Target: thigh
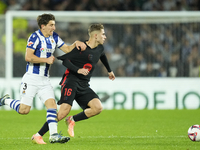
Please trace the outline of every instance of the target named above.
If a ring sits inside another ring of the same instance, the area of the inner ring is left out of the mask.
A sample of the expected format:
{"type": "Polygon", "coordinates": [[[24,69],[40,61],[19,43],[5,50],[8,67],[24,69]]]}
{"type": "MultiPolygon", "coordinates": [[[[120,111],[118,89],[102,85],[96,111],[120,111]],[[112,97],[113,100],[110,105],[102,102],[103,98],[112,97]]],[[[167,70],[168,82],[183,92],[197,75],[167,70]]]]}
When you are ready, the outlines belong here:
{"type": "Polygon", "coordinates": [[[66,103],[72,106],[73,104],[74,99],[76,94],[77,87],[75,83],[74,84],[72,83],[66,83],[68,84],[64,84],[61,88],[61,95],[60,99],[57,104],[59,105],[63,103],[66,103]]]}
{"type": "Polygon", "coordinates": [[[38,87],[35,85],[30,84],[28,81],[23,81],[23,79],[20,87],[20,95],[21,103],[29,106],[32,106],[33,100],[33,99],[35,96],[38,90],[38,87]]]}
{"type": "Polygon", "coordinates": [[[77,95],[75,98],[75,99],[79,105],[83,110],[91,106],[88,106],[88,103],[92,100],[96,98],[99,99],[98,95],[90,88],[87,88],[85,91],[81,92],[78,94],[77,95]]]}
{"type": "Polygon", "coordinates": [[[43,84],[39,85],[38,86],[38,90],[37,94],[42,102],[45,104],[45,102],[48,100],[52,100],[52,98],[55,102],[55,97],[53,88],[49,80],[47,78],[44,82],[43,80],[43,84]]]}

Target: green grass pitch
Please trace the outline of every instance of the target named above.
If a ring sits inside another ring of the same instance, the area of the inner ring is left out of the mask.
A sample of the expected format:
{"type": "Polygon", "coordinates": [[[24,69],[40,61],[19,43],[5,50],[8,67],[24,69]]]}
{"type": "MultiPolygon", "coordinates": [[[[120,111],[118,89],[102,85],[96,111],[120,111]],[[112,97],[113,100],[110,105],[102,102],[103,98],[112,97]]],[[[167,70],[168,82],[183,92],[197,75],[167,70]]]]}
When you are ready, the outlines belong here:
{"type": "MultiPolygon", "coordinates": [[[[30,139],[41,127],[45,120],[46,114],[46,110],[33,110],[27,115],[20,115],[13,111],[0,110],[0,150],[40,150],[38,149],[47,150],[56,150],[54,149],[62,150],[66,149],[71,150],[191,150],[200,149],[200,142],[194,142],[189,139],[187,135],[187,131],[190,126],[196,124],[200,124],[199,113],[200,115],[200,109],[195,110],[105,110],[99,115],[84,121],[77,122],[75,128],[75,137],[71,139],[68,143],[62,144],[57,143],[52,145],[48,142],[49,132],[44,136],[44,140],[48,144],[42,145],[33,144],[30,139]]],[[[67,128],[63,120],[58,123],[58,131],[62,130],[63,135],[67,135],[67,128]]],[[[75,114],[81,111],[72,110],[70,114],[75,114]]]]}

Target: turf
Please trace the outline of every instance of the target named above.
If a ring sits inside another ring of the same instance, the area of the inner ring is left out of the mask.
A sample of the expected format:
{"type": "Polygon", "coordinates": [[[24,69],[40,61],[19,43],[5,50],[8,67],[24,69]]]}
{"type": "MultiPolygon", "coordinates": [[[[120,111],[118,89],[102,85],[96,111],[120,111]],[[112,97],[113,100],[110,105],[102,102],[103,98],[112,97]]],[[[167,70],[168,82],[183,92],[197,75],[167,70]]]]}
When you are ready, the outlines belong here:
{"type": "MultiPolygon", "coordinates": [[[[49,132],[44,137],[44,141],[46,141],[48,145],[41,145],[33,144],[30,139],[32,135],[38,131],[44,122],[46,114],[45,110],[40,111],[38,110],[33,110],[27,115],[19,115],[14,111],[10,111],[0,110],[0,150],[6,150],[10,149],[15,150],[53,150],[57,149],[62,150],[62,149],[79,150],[151,150],[170,150],[174,149],[179,150],[192,150],[199,149],[200,145],[200,142],[194,142],[189,139],[187,135],[187,131],[190,126],[194,124],[200,124],[200,120],[198,116],[200,112],[198,108],[197,110],[105,110],[99,115],[84,121],[77,122],[75,128],[75,137],[71,139],[68,143],[62,144],[51,144],[48,142],[49,132]]],[[[63,135],[67,135],[67,129],[63,120],[58,125],[58,131],[62,130],[63,135]]],[[[71,111],[70,114],[74,114],[80,111],[71,111]]]]}

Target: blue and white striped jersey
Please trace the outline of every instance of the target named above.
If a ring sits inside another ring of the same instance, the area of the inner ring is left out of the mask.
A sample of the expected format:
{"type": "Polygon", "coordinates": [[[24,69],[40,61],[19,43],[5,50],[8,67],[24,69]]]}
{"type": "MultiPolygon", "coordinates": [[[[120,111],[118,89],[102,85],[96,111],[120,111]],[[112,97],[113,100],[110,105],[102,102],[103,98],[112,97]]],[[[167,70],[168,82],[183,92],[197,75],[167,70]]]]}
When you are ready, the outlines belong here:
{"type": "MultiPolygon", "coordinates": [[[[35,50],[34,54],[39,57],[42,58],[47,58],[53,55],[54,51],[55,51],[56,47],[59,48],[64,45],[64,41],[59,37],[57,33],[54,32],[52,36],[48,37],[44,37],[44,36],[40,30],[38,30],[31,34],[27,42],[27,48],[30,48],[35,50]]],[[[31,74],[37,74],[41,76],[49,76],[49,73],[50,65],[46,63],[32,63],[28,62],[27,64],[26,71],[27,72],[31,74]]]]}

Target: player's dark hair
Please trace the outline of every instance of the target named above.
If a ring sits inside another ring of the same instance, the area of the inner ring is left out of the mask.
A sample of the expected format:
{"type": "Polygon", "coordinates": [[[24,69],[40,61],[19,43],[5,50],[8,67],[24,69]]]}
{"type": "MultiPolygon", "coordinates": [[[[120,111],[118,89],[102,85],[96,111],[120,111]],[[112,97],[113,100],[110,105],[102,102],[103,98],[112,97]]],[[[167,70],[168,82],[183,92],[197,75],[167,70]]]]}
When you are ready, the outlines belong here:
{"type": "Polygon", "coordinates": [[[51,14],[41,14],[43,15],[39,15],[37,18],[38,25],[41,30],[41,25],[47,25],[48,24],[50,20],[54,20],[55,22],[55,16],[51,14]]]}
{"type": "Polygon", "coordinates": [[[104,29],[104,26],[101,24],[94,24],[90,25],[90,26],[88,30],[89,35],[92,33],[90,32],[97,31],[101,31],[99,30],[104,29]]]}

